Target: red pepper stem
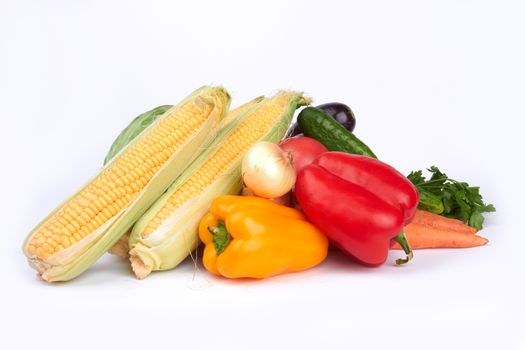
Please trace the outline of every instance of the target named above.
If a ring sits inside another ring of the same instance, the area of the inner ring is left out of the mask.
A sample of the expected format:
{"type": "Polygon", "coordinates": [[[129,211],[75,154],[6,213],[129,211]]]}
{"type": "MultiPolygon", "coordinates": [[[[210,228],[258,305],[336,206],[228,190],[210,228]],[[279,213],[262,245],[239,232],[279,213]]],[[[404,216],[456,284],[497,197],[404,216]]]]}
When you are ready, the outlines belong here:
{"type": "Polygon", "coordinates": [[[403,259],[404,258],[400,258],[396,260],[396,265],[402,265],[410,261],[413,257],[413,252],[403,231],[401,231],[394,239],[402,248],[407,255],[407,257],[403,259]]]}

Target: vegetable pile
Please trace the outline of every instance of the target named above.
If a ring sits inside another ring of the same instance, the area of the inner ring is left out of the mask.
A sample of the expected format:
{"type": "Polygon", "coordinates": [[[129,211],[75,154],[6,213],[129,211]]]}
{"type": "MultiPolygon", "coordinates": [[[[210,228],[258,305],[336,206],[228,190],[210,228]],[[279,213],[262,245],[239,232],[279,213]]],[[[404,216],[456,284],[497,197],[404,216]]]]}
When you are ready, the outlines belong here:
{"type": "Polygon", "coordinates": [[[436,248],[464,248],[481,246],[489,241],[477,234],[483,227],[485,213],[495,211],[495,206],[484,202],[477,186],[451,179],[436,166],[429,167],[430,178],[426,178],[422,170],[412,172],[406,176],[379,159],[369,146],[355,135],[356,118],[351,109],[343,103],[328,103],[302,109],[291,126],[295,110],[310,103],[300,92],[282,91],[271,97],[259,97],[229,111],[230,97],[223,87],[206,86],[197,90],[177,105],[160,106],[138,116],[124,129],[113,143],[97,176],[52,212],[26,238],[23,248],[31,266],[35,268],[42,279],[49,282],[69,280],[79,275],[107,251],[129,260],[134,275],[141,280],[154,271],[173,269],[203,243],[202,263],[210,273],[226,278],[265,278],[281,274],[306,270],[319,264],[328,256],[330,244],[348,255],[349,260],[371,268],[386,263],[390,249],[402,249],[407,256],[394,261],[398,266],[413,260],[413,249],[436,248]]]}

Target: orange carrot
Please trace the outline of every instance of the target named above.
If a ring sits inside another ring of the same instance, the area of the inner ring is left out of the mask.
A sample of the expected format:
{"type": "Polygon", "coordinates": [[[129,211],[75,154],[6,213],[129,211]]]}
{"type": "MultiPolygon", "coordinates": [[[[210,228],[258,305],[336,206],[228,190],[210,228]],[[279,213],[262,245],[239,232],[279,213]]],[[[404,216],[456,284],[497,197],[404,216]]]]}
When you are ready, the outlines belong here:
{"type": "MultiPolygon", "coordinates": [[[[482,237],[468,233],[460,232],[453,230],[448,230],[418,223],[412,223],[404,227],[405,236],[413,249],[436,248],[464,248],[480,246],[485,244],[489,241],[482,237]]],[[[399,245],[396,243],[391,247],[394,249],[401,249],[399,245]]]]}
{"type": "Polygon", "coordinates": [[[414,218],[412,223],[421,224],[427,226],[433,227],[440,230],[449,231],[454,231],[467,233],[471,234],[475,234],[478,230],[472,227],[471,227],[459,220],[445,217],[426,211],[421,210],[417,210],[414,218]]]}

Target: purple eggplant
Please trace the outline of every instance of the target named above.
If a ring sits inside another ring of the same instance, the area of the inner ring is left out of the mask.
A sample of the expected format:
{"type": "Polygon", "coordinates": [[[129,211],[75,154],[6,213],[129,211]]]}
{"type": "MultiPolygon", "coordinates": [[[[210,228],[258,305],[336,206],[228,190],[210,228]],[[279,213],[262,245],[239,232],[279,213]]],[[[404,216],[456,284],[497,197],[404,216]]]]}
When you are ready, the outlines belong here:
{"type": "Polygon", "coordinates": [[[323,110],[336,120],[340,124],[346,129],[351,132],[355,129],[356,121],[355,116],[350,107],[342,103],[332,102],[334,103],[328,103],[317,106],[316,108],[323,110]]]}
{"type": "MultiPolygon", "coordinates": [[[[355,116],[350,107],[342,103],[334,102],[332,103],[328,103],[317,106],[316,108],[321,109],[333,118],[346,129],[351,132],[355,129],[356,121],[355,116]]],[[[298,123],[294,123],[292,127],[291,136],[302,136],[303,133],[298,123]]]]}

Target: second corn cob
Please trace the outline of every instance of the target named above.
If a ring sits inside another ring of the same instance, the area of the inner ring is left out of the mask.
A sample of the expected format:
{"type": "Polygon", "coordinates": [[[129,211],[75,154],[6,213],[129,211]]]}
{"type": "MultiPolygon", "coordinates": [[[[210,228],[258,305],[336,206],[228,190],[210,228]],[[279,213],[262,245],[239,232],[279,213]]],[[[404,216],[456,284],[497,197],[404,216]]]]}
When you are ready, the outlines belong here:
{"type": "Polygon", "coordinates": [[[198,242],[197,230],[199,221],[209,208],[211,201],[219,195],[239,193],[242,185],[240,166],[243,155],[251,145],[261,140],[279,142],[284,135],[291,121],[296,108],[308,102],[301,94],[293,92],[282,92],[259,103],[232,119],[230,123],[224,127],[212,146],[200,155],[192,164],[170,187],[137,223],[134,227],[129,240],[130,249],[130,259],[134,273],[139,278],[145,278],[152,270],[166,270],[175,267],[194,250],[198,242]]]}

